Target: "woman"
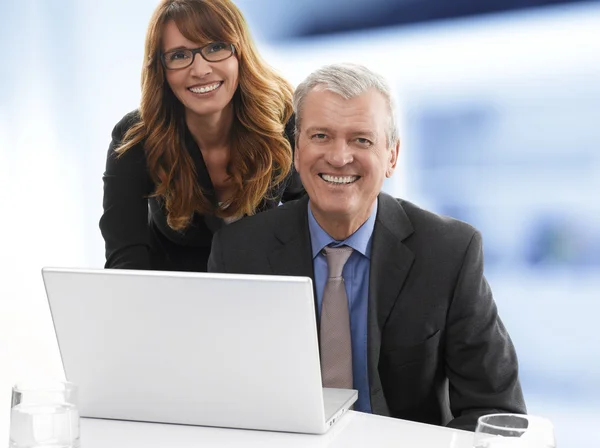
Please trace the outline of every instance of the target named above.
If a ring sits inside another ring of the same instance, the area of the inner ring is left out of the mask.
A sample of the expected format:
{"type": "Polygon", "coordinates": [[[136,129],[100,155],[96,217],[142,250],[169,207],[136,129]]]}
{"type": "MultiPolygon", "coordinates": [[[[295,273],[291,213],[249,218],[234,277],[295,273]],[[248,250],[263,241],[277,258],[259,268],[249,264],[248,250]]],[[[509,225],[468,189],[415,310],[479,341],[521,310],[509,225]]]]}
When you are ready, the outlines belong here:
{"type": "Polygon", "coordinates": [[[229,0],[162,0],[151,19],[145,43],[145,63],[142,73],[142,96],[139,110],[126,115],[113,130],[104,177],[104,212],[99,224],[106,244],[106,268],[120,268],[195,271],[205,271],[213,234],[218,228],[245,215],[251,215],[302,195],[304,191],[298,178],[292,170],[292,87],[262,62],[252,42],[244,19],[237,7],[229,0]]]}

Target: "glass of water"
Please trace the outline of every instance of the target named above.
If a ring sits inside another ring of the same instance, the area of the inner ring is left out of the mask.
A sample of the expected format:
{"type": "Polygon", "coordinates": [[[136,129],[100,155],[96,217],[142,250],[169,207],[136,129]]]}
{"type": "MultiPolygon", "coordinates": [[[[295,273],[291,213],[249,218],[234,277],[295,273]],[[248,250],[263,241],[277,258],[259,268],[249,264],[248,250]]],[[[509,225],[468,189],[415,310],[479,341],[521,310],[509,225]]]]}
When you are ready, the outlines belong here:
{"type": "Polygon", "coordinates": [[[80,448],[80,421],[77,406],[77,388],[73,383],[58,381],[34,382],[21,382],[13,386],[12,392],[10,425],[9,448],[80,448]]]}
{"type": "Polygon", "coordinates": [[[518,414],[490,414],[479,418],[474,437],[474,448],[556,448],[556,445],[553,426],[549,420],[541,417],[518,414]]]}

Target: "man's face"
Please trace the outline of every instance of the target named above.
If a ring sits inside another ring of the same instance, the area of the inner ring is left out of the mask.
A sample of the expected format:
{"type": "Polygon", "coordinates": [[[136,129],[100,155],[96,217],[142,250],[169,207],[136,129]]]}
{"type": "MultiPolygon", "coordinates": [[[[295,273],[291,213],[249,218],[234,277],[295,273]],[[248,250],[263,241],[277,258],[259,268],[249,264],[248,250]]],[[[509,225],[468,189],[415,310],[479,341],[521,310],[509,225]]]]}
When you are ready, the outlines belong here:
{"type": "Polygon", "coordinates": [[[320,90],[318,86],[307,94],[302,107],[300,127],[294,163],[311,201],[311,210],[320,223],[331,221],[348,223],[355,226],[354,231],[367,220],[385,179],[391,176],[396,166],[399,144],[389,148],[386,133],[389,121],[388,106],[384,97],[374,88],[356,97],[347,100],[337,94],[327,90],[320,90]]]}

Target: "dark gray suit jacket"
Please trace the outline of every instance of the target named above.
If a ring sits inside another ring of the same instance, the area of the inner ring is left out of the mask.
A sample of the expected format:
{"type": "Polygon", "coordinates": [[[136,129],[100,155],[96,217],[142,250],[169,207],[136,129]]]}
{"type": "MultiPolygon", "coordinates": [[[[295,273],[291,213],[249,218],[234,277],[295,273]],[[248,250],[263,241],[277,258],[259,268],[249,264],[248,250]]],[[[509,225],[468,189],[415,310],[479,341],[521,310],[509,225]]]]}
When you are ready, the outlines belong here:
{"type": "MultiPolygon", "coordinates": [[[[421,422],[474,430],[478,415],[497,412],[526,412],[518,374],[517,358],[512,342],[498,315],[490,288],[483,274],[483,257],[481,236],[474,228],[462,222],[430,213],[408,202],[381,193],[372,242],[368,312],[368,360],[372,413],[421,422]]],[[[307,197],[239,221],[216,232],[207,270],[215,272],[306,276],[314,278],[307,210],[308,201],[307,197]]]]}

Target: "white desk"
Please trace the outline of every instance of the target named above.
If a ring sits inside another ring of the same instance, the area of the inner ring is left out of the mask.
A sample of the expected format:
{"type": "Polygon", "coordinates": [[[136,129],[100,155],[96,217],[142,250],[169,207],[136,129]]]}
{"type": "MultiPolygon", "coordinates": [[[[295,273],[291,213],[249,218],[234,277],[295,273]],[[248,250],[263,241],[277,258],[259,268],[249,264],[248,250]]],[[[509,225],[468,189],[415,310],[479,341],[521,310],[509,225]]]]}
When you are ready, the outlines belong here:
{"type": "Polygon", "coordinates": [[[87,448],[163,448],[167,447],[188,448],[210,447],[221,448],[243,447],[248,448],[381,448],[472,448],[473,433],[465,431],[451,429],[350,411],[324,435],[311,435],[176,425],[143,423],[82,418],[81,423],[81,446],[87,448]]]}

